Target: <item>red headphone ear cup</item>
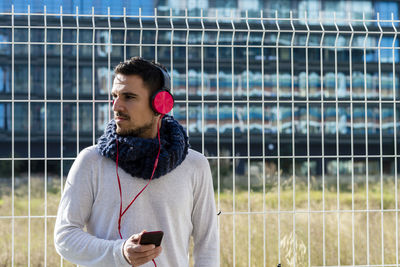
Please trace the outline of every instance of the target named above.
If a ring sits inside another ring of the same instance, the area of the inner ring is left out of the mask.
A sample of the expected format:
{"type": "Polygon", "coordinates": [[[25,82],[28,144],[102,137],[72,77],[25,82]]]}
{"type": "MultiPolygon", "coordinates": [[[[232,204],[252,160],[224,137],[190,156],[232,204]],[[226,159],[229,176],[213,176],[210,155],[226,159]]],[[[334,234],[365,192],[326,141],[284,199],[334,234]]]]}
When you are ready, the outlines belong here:
{"type": "Polygon", "coordinates": [[[162,114],[166,114],[170,112],[172,109],[174,104],[174,100],[172,94],[165,90],[161,91],[160,91],[155,94],[152,100],[152,106],[155,112],[162,114]]]}

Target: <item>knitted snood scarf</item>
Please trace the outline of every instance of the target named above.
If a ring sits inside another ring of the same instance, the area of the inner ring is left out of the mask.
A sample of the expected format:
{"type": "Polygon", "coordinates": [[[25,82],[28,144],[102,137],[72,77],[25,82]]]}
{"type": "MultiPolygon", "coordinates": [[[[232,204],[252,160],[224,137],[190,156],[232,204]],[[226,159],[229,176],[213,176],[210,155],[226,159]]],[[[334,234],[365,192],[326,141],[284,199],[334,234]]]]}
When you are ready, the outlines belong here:
{"type": "MultiPolygon", "coordinates": [[[[128,136],[121,136],[116,133],[116,123],[112,119],[108,124],[103,135],[98,139],[97,149],[101,155],[116,161],[117,150],[116,143],[118,139],[118,149],[119,151],[118,166],[128,173],[135,177],[146,179],[150,179],[153,169],[154,164],[158,151],[159,146],[158,142],[158,138],[150,139],[146,139],[138,137],[128,136]]],[[[162,120],[160,131],[161,150],[157,167],[153,179],[158,178],[170,172],[182,163],[188,152],[189,145],[188,138],[185,131],[181,125],[171,116],[166,115],[162,120]]]]}

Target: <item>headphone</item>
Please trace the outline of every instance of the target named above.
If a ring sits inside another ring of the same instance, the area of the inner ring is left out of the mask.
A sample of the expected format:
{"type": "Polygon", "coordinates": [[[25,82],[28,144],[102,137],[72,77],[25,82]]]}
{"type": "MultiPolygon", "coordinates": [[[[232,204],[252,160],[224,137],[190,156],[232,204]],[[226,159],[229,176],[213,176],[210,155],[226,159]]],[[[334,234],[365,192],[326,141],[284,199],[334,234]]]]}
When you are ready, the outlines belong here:
{"type": "MultiPolygon", "coordinates": [[[[170,81],[169,74],[161,67],[157,65],[153,64],[157,69],[161,71],[162,77],[162,84],[161,88],[155,91],[150,98],[150,106],[153,111],[158,115],[159,114],[164,115],[170,112],[172,109],[174,105],[174,98],[172,94],[170,93],[171,85],[170,87],[171,82],[170,81]]],[[[114,100],[112,100],[110,104],[114,105],[114,100]]]]}
{"type": "Polygon", "coordinates": [[[155,64],[152,64],[160,70],[163,77],[162,85],[161,88],[156,91],[150,98],[150,105],[153,111],[157,114],[161,114],[163,115],[169,113],[172,109],[174,104],[174,100],[173,96],[170,92],[171,85],[170,78],[167,72],[161,67],[155,64]]]}

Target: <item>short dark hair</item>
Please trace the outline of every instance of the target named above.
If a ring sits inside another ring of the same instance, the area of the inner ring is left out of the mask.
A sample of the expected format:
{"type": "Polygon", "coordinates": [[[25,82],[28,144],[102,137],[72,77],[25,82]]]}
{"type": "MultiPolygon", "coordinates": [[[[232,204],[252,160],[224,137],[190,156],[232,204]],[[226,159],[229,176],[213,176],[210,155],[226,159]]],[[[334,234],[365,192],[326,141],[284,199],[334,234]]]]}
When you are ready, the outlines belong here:
{"type": "Polygon", "coordinates": [[[162,68],[162,69],[166,70],[165,67],[158,63],[149,61],[141,57],[133,57],[128,60],[119,63],[114,69],[114,74],[131,75],[137,75],[141,77],[144,83],[150,90],[150,96],[154,94],[158,90],[162,88],[164,81],[164,77],[162,71],[158,67],[162,68]]]}

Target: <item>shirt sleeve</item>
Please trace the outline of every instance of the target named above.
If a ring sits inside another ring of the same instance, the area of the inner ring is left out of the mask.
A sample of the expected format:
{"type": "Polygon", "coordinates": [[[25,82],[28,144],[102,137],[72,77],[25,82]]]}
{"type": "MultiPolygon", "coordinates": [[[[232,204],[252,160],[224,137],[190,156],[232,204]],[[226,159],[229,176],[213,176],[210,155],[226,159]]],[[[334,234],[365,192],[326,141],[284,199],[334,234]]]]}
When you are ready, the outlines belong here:
{"type": "Polygon", "coordinates": [[[84,231],[84,227],[91,213],[91,208],[94,200],[93,181],[96,174],[93,168],[94,163],[93,150],[85,149],[78,156],[70,169],[63,194],[59,205],[54,233],[54,241],[57,252],[66,259],[73,263],[86,266],[130,266],[122,254],[123,239],[115,240],[106,240],[98,238],[84,231]]]}
{"type": "Polygon", "coordinates": [[[200,169],[194,184],[194,196],[192,216],[193,229],[192,236],[193,234],[194,247],[193,254],[195,267],[213,267],[219,266],[219,240],[217,222],[217,214],[215,205],[213,185],[212,177],[210,167],[207,160],[204,156],[203,159],[198,161],[200,165],[200,169]]]}

